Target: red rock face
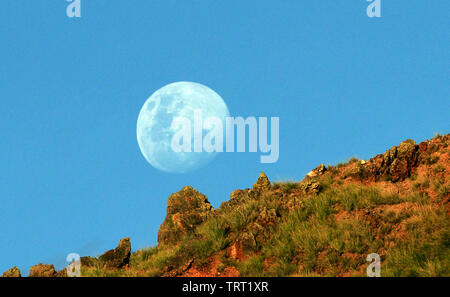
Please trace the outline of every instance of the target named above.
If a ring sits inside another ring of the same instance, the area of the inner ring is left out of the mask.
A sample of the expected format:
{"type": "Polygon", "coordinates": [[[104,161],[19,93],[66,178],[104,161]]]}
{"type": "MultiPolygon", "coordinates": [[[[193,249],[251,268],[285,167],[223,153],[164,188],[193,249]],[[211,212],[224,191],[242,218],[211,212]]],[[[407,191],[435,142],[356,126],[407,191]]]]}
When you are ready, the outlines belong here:
{"type": "Polygon", "coordinates": [[[375,180],[385,179],[389,179],[395,182],[398,181],[403,180],[411,175],[411,169],[417,165],[418,147],[413,140],[408,140],[401,143],[399,146],[393,147],[382,155],[375,156],[375,161],[371,160],[368,165],[371,170],[375,180]]]}

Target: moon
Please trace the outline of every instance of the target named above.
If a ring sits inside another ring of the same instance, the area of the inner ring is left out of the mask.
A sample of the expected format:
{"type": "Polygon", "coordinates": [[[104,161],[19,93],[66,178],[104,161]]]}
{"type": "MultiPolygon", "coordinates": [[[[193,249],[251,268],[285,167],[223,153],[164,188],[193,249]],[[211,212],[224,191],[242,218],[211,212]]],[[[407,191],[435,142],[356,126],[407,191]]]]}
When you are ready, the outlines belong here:
{"type": "MultiPolygon", "coordinates": [[[[217,154],[217,152],[176,152],[172,150],[171,143],[173,136],[177,131],[171,128],[172,121],[176,117],[183,117],[189,119],[193,124],[194,120],[194,110],[201,110],[203,119],[210,117],[217,117],[222,119],[223,128],[225,125],[225,118],[229,116],[229,111],[223,99],[214,91],[208,87],[198,83],[190,82],[175,82],[161,88],[152,94],[145,102],[140,111],[137,122],[137,140],[141,151],[146,160],[155,168],[165,172],[174,173],[185,173],[193,171],[202,167],[211,162],[217,154]]],[[[205,135],[214,127],[203,127],[202,134],[205,135]]],[[[193,143],[193,137],[194,133],[191,133],[191,143],[193,143]]]]}

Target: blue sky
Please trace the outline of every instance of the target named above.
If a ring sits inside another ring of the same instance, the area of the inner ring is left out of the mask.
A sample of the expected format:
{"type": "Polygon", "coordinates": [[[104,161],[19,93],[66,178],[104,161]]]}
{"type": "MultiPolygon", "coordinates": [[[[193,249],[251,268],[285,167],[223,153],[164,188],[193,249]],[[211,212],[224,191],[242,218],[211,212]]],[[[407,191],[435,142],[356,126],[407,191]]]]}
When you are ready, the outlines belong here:
{"type": "Polygon", "coordinates": [[[96,255],[116,246],[120,238],[130,236],[134,250],[156,244],[157,231],[165,216],[167,197],[187,184],[206,194],[215,207],[228,198],[233,189],[251,187],[261,171],[265,171],[271,180],[291,179],[298,180],[320,163],[333,164],[355,156],[369,158],[408,138],[423,141],[438,132],[449,133],[449,63],[450,5],[448,1],[382,0],[382,19],[371,19],[366,16],[367,2],[363,0],[279,1],[154,0],[140,1],[82,0],[82,19],[68,19],[65,13],[67,2],[63,0],[3,0],[0,9],[0,227],[0,272],[16,265],[27,275],[30,266],[41,262],[52,263],[61,269],[68,253],[76,252],[82,255],[96,255]],[[141,106],[154,91],[167,84],[175,81],[194,81],[209,86],[222,96],[233,116],[278,116],[280,120],[280,158],[276,164],[259,164],[259,153],[222,154],[212,163],[199,171],[182,175],[167,174],[152,168],[141,155],[136,139],[136,122],[141,106]]]}

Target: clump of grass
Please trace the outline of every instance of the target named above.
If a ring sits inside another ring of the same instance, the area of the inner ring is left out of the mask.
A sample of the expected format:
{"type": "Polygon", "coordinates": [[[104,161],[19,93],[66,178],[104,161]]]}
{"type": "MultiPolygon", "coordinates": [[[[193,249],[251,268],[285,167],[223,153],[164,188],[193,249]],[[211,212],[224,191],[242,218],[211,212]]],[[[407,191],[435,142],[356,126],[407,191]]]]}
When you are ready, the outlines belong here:
{"type": "Polygon", "coordinates": [[[427,204],[429,203],[430,199],[427,193],[425,192],[415,192],[407,196],[405,200],[411,202],[416,203],[420,205],[427,204]]]}
{"type": "Polygon", "coordinates": [[[321,176],[318,181],[319,182],[321,187],[321,191],[324,191],[328,189],[335,181],[335,180],[332,175],[328,174],[324,174],[326,175],[321,176]]]}
{"type": "Polygon", "coordinates": [[[430,187],[430,183],[429,179],[426,179],[421,182],[417,182],[413,184],[413,189],[422,191],[430,187]]]}
{"type": "Polygon", "coordinates": [[[383,265],[384,272],[381,274],[384,276],[449,276],[450,266],[450,247],[449,243],[450,227],[450,222],[446,210],[437,208],[430,205],[423,205],[418,207],[411,213],[411,217],[406,224],[409,237],[407,241],[398,241],[395,246],[387,251],[385,263],[383,265]]]}
{"type": "Polygon", "coordinates": [[[350,211],[357,209],[367,206],[360,202],[362,202],[359,198],[357,191],[347,190],[348,192],[344,195],[342,195],[340,200],[343,206],[344,210],[349,211],[350,211]]]}
{"type": "Polygon", "coordinates": [[[316,271],[326,271],[327,275],[338,275],[337,267],[348,266],[354,267],[365,259],[362,258],[355,263],[344,257],[339,256],[344,252],[351,253],[365,253],[368,249],[373,238],[368,223],[358,219],[345,220],[341,222],[337,222],[330,218],[325,221],[315,217],[305,221],[300,213],[289,216],[285,223],[280,226],[280,230],[265,251],[267,257],[273,258],[276,262],[269,273],[271,276],[282,276],[289,275],[292,271],[294,267],[300,267],[299,274],[310,274],[316,271]],[[322,254],[327,256],[322,257],[317,256],[322,254]]]}
{"type": "Polygon", "coordinates": [[[306,215],[310,217],[314,216],[320,219],[325,219],[336,211],[332,207],[335,202],[335,198],[327,192],[322,193],[324,194],[319,194],[316,198],[312,198],[304,200],[304,208],[301,210],[304,211],[306,215]]]}
{"type": "Polygon", "coordinates": [[[225,220],[230,224],[230,228],[235,232],[239,232],[245,228],[249,223],[255,220],[257,215],[256,211],[259,205],[258,201],[251,201],[247,203],[239,206],[230,213],[226,215],[225,220]]]}
{"type": "Polygon", "coordinates": [[[449,197],[450,193],[450,187],[447,185],[440,187],[438,193],[438,197],[440,201],[444,200],[444,199],[449,197]]]}
{"type": "Polygon", "coordinates": [[[225,221],[219,217],[213,217],[212,219],[208,220],[205,224],[200,226],[197,231],[199,235],[207,240],[202,242],[210,241],[211,243],[209,248],[214,252],[221,250],[227,247],[229,243],[227,236],[229,231],[229,228],[225,221]]]}
{"type": "Polygon", "coordinates": [[[356,157],[352,157],[347,160],[347,161],[342,163],[338,163],[336,167],[339,168],[346,166],[353,163],[360,162],[360,159],[356,157]]]}
{"type": "Polygon", "coordinates": [[[436,192],[438,192],[443,185],[444,185],[445,181],[445,180],[438,178],[437,178],[433,180],[433,190],[436,192]]]}
{"type": "Polygon", "coordinates": [[[439,160],[439,156],[428,156],[423,160],[423,164],[424,163],[428,165],[432,165],[438,162],[439,160]]]}
{"type": "Polygon", "coordinates": [[[352,184],[352,185],[343,186],[336,190],[334,194],[337,200],[344,210],[348,211],[357,210],[384,204],[389,205],[404,202],[397,194],[381,194],[378,188],[359,185],[352,184]]]}
{"type": "Polygon", "coordinates": [[[338,168],[335,166],[331,165],[327,165],[327,170],[334,176],[338,174],[339,172],[338,168]]]}
{"type": "Polygon", "coordinates": [[[445,171],[445,167],[440,164],[436,165],[433,169],[433,172],[436,174],[440,173],[445,171]]]}
{"type": "Polygon", "coordinates": [[[299,184],[298,182],[290,181],[279,181],[281,182],[276,182],[273,184],[273,188],[275,189],[279,189],[283,192],[287,193],[291,193],[294,189],[295,190],[299,189],[299,184]]]}
{"type": "Polygon", "coordinates": [[[147,260],[158,252],[158,247],[156,246],[154,247],[150,247],[142,249],[132,254],[131,259],[131,264],[143,262],[147,261],[147,260]]]}
{"type": "Polygon", "coordinates": [[[382,179],[384,181],[388,182],[392,182],[393,179],[391,174],[387,173],[389,174],[384,175],[382,179]]]}
{"type": "Polygon", "coordinates": [[[238,264],[238,268],[240,272],[240,276],[247,277],[259,277],[264,276],[264,257],[261,255],[256,255],[258,256],[251,257],[245,260],[238,264]]]}
{"type": "Polygon", "coordinates": [[[435,133],[434,137],[431,139],[437,139],[442,137],[443,136],[439,133],[435,133]]]}

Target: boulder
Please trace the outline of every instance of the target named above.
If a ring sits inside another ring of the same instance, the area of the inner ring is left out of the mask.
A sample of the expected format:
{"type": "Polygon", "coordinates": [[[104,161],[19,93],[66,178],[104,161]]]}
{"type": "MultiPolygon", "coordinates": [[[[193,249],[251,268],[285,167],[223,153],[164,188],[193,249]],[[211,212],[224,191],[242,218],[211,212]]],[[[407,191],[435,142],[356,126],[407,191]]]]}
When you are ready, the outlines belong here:
{"type": "Polygon", "coordinates": [[[197,226],[205,221],[210,216],[215,212],[207,197],[189,186],[186,186],[178,192],[171,195],[170,196],[167,203],[167,215],[158,232],[158,244],[176,244],[184,235],[194,233],[197,226]]]}
{"type": "Polygon", "coordinates": [[[106,268],[121,268],[129,263],[129,261],[131,254],[131,245],[130,238],[124,238],[120,240],[120,241],[118,246],[114,249],[106,252],[98,258],[106,268]]]}
{"type": "Polygon", "coordinates": [[[304,194],[316,194],[320,192],[321,188],[321,186],[319,182],[306,178],[308,179],[304,179],[299,185],[304,194]]]}
{"type": "Polygon", "coordinates": [[[2,277],[21,277],[21,273],[19,269],[19,268],[16,267],[16,266],[4,272],[1,276],[2,277]]]}
{"type": "Polygon", "coordinates": [[[56,275],[56,273],[54,265],[40,263],[40,264],[32,266],[30,269],[29,273],[29,277],[55,277],[56,275]]]}

